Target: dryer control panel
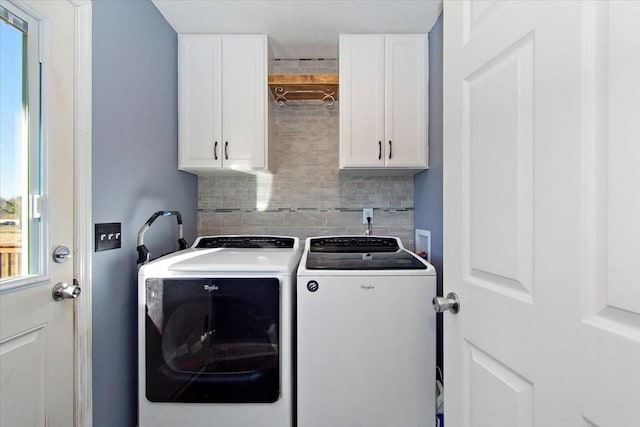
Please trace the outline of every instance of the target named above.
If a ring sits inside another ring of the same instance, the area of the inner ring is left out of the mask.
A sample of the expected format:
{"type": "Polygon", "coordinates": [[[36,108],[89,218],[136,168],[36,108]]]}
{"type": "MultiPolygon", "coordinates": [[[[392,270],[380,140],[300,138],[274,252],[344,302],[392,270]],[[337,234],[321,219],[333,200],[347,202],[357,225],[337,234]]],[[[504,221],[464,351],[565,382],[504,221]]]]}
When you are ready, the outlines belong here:
{"type": "Polygon", "coordinates": [[[200,237],[195,244],[195,248],[236,248],[261,249],[270,248],[291,249],[294,247],[295,239],[286,237],[270,236],[213,236],[209,237],[200,237]]]}

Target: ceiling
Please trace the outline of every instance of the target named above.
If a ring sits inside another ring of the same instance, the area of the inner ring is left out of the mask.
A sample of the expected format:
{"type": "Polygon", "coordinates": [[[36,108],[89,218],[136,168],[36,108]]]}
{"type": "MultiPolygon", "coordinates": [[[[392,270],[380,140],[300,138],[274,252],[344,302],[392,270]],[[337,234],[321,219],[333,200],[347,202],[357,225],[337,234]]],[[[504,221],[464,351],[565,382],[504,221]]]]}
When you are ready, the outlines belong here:
{"type": "Polygon", "coordinates": [[[275,59],[333,59],[338,57],[338,34],[345,33],[427,33],[433,26],[442,9],[442,0],[276,0],[151,0],[177,33],[252,34],[268,34],[275,59]]]}

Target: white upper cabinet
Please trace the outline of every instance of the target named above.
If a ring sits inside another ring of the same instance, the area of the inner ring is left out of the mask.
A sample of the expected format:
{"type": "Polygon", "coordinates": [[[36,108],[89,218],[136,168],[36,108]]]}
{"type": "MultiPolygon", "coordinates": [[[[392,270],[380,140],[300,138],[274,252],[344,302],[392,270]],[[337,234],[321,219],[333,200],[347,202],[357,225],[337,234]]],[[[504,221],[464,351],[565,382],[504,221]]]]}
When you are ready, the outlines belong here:
{"type": "Polygon", "coordinates": [[[267,56],[267,35],[193,35],[180,34],[179,39],[179,169],[195,173],[202,173],[226,170],[251,170],[267,168],[268,129],[267,56]]]}
{"type": "Polygon", "coordinates": [[[428,168],[428,146],[427,142],[428,108],[427,88],[428,76],[428,51],[427,36],[423,34],[405,35],[340,35],[340,167],[343,171],[413,173],[428,168]]]}

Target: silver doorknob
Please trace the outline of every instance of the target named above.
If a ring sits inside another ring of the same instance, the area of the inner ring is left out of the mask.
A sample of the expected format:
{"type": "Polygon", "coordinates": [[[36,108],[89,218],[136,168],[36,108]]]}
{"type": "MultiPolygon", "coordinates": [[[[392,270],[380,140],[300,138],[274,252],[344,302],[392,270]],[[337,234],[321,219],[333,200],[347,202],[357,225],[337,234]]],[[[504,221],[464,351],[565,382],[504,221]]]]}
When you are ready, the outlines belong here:
{"type": "Polygon", "coordinates": [[[434,297],[432,301],[433,306],[435,313],[442,313],[449,310],[454,314],[458,313],[460,309],[460,302],[458,297],[456,293],[451,292],[445,297],[434,297]]]}
{"type": "Polygon", "coordinates": [[[64,299],[74,299],[78,297],[81,292],[81,289],[78,285],[76,280],[74,278],[74,284],[70,285],[64,282],[57,283],[52,290],[52,296],[55,301],[60,301],[64,299]]]}

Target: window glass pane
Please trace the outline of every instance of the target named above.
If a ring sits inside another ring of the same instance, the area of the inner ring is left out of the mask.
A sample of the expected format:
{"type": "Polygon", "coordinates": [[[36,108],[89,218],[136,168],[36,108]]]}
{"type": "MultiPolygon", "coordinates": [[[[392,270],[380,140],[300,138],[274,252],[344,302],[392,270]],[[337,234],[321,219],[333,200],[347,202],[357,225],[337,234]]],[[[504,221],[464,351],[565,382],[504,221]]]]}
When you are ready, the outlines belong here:
{"type": "Polygon", "coordinates": [[[39,187],[40,182],[39,93],[39,70],[37,52],[37,44],[30,40],[26,31],[28,27],[28,22],[4,7],[0,7],[0,281],[36,274],[40,272],[39,249],[33,246],[40,241],[41,227],[37,221],[30,217],[30,201],[34,186],[39,187]]]}

